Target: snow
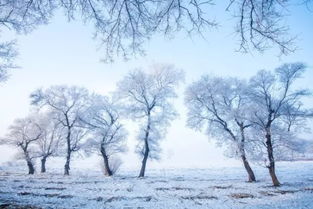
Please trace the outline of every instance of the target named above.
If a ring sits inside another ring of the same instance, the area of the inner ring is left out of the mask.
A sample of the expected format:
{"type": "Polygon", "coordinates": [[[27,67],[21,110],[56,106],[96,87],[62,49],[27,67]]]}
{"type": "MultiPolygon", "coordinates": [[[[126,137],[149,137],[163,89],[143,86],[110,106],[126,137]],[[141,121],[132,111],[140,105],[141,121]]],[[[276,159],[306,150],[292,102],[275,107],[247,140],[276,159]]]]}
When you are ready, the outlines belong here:
{"type": "Polygon", "coordinates": [[[245,182],[246,178],[245,172],[242,167],[201,169],[171,169],[147,170],[147,177],[140,179],[136,178],[138,171],[124,171],[114,177],[105,177],[98,171],[71,169],[72,175],[68,177],[56,172],[44,174],[26,175],[19,171],[15,172],[7,168],[0,169],[0,204],[11,204],[30,205],[45,208],[114,208],[129,209],[160,208],[164,209],[189,208],[255,208],[259,209],[274,208],[313,208],[313,162],[286,162],[277,164],[277,174],[283,186],[275,188],[271,186],[271,182],[267,170],[259,166],[253,166],[259,182],[253,183],[245,182]]]}

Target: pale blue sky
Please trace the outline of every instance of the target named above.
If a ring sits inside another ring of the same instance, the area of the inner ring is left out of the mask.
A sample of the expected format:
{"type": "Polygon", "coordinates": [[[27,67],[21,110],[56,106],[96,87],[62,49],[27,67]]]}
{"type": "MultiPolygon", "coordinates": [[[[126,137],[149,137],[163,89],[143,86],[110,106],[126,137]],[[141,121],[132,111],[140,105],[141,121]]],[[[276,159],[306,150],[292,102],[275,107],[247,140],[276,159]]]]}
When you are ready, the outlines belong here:
{"type": "MultiPolygon", "coordinates": [[[[213,143],[209,143],[206,136],[185,127],[185,115],[186,111],[183,105],[183,91],[186,85],[196,80],[203,74],[211,74],[225,76],[237,76],[243,78],[248,78],[256,73],[260,69],[272,69],[285,62],[300,61],[306,63],[309,67],[301,83],[305,87],[312,87],[313,75],[313,25],[312,18],[313,14],[307,11],[302,7],[294,7],[291,15],[287,21],[291,28],[292,33],[298,35],[297,43],[300,48],[297,52],[288,56],[277,57],[278,53],[276,48],[269,50],[262,54],[255,52],[251,54],[243,54],[235,52],[238,47],[238,40],[233,34],[233,20],[229,14],[225,15],[222,7],[214,10],[212,14],[220,23],[220,27],[212,29],[205,33],[206,40],[196,36],[191,39],[184,34],[178,34],[172,39],[165,39],[160,36],[155,37],[145,46],[147,55],[143,57],[138,57],[126,62],[117,58],[114,64],[106,64],[98,61],[104,56],[97,48],[97,41],[92,39],[93,26],[85,25],[78,21],[69,23],[59,12],[52,20],[50,24],[42,26],[30,34],[17,36],[20,55],[17,62],[21,68],[13,71],[9,80],[5,83],[0,84],[0,91],[1,105],[0,136],[4,135],[8,126],[15,118],[25,116],[29,110],[29,94],[38,87],[49,87],[50,85],[61,84],[84,86],[90,90],[105,94],[114,90],[116,82],[122,78],[129,71],[137,67],[147,68],[154,63],[166,63],[173,64],[186,72],[186,83],[179,89],[180,97],[176,102],[176,106],[181,115],[179,120],[175,120],[162,144],[163,152],[162,161],[153,163],[152,167],[208,167],[212,165],[228,165],[235,161],[222,157],[222,150],[215,147],[213,143]]],[[[128,167],[139,167],[140,160],[133,154],[134,138],[137,127],[131,126],[129,130],[131,134],[129,138],[130,151],[123,158],[128,167]]],[[[9,160],[12,156],[12,152],[3,146],[0,150],[2,162],[9,160]]],[[[306,105],[313,106],[312,100],[307,100],[306,105]]]]}

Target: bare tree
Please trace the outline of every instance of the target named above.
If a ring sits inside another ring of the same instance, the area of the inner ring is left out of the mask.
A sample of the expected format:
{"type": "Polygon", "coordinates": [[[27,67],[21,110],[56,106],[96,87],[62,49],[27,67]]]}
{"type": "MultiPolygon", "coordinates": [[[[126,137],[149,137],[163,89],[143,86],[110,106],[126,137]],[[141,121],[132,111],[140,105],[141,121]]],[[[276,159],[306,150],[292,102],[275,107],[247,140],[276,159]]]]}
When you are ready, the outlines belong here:
{"type": "Polygon", "coordinates": [[[56,118],[61,125],[65,129],[63,137],[66,139],[66,162],[64,168],[64,174],[69,175],[70,166],[70,162],[72,153],[79,150],[81,146],[82,140],[86,134],[85,130],[81,128],[79,117],[88,105],[88,91],[84,88],[61,86],[54,86],[44,90],[40,89],[36,91],[31,94],[32,104],[39,107],[46,107],[55,113],[56,118]]]}
{"type": "Polygon", "coordinates": [[[137,121],[140,123],[140,130],[138,138],[139,142],[138,151],[143,157],[142,164],[139,177],[144,177],[145,173],[146,165],[148,158],[158,158],[159,150],[159,142],[164,136],[167,128],[176,115],[174,108],[170,101],[172,99],[176,97],[175,88],[183,78],[183,73],[174,69],[173,66],[163,65],[155,66],[147,74],[141,70],[137,70],[130,73],[122,80],[118,84],[118,89],[117,94],[121,101],[125,105],[126,115],[137,121]]]}
{"type": "MultiPolygon", "coordinates": [[[[105,45],[105,60],[112,60],[114,54],[120,54],[127,58],[128,56],[143,52],[143,43],[148,40],[155,34],[162,34],[166,35],[175,33],[182,30],[190,34],[193,32],[200,33],[208,27],[213,27],[218,24],[209,17],[210,12],[216,1],[212,0],[167,0],[163,1],[147,0],[143,1],[131,0],[116,0],[112,1],[84,0],[3,0],[0,5],[0,29],[7,29],[19,32],[30,32],[39,25],[48,23],[56,10],[63,10],[68,19],[72,20],[80,18],[85,22],[93,24],[95,28],[95,36],[100,42],[101,46],[105,45]]],[[[231,0],[226,10],[234,12],[237,22],[236,32],[240,35],[240,50],[247,51],[251,48],[262,51],[274,45],[280,48],[281,53],[286,54],[295,50],[293,43],[294,38],[288,35],[288,26],[283,24],[284,16],[289,15],[288,11],[290,0],[231,0]]],[[[310,0],[304,1],[308,4],[310,0]]]]}
{"type": "Polygon", "coordinates": [[[193,0],[192,2],[183,0],[157,1],[151,0],[145,1],[123,0],[106,1],[90,0],[14,0],[16,1],[6,0],[0,3],[0,28],[27,33],[33,30],[39,25],[48,23],[56,10],[63,10],[68,20],[81,19],[85,22],[93,24],[95,28],[95,35],[100,41],[101,46],[105,45],[106,60],[111,60],[114,53],[121,54],[125,57],[133,54],[142,53],[142,46],[143,42],[149,39],[154,33],[161,32],[167,33],[185,28],[189,31],[197,30],[207,25],[215,25],[214,21],[210,21],[204,17],[204,10],[205,6],[210,5],[210,1],[203,1],[193,0]]]}
{"type": "Polygon", "coordinates": [[[54,114],[50,112],[46,112],[44,113],[38,113],[40,117],[38,123],[39,121],[38,125],[41,127],[42,133],[41,137],[36,141],[37,146],[36,155],[37,157],[41,158],[41,173],[45,173],[46,171],[46,162],[48,158],[52,156],[56,156],[59,148],[62,145],[63,141],[62,139],[64,134],[64,130],[63,126],[61,126],[60,122],[54,118],[54,114]]]}
{"type": "Polygon", "coordinates": [[[283,0],[285,1],[277,0],[231,0],[226,10],[233,10],[234,12],[235,18],[237,18],[237,24],[236,31],[239,35],[240,39],[240,45],[239,50],[245,52],[249,51],[250,48],[255,49],[261,52],[273,46],[273,45],[278,46],[282,54],[288,54],[296,50],[294,43],[295,37],[288,35],[289,29],[287,25],[285,25],[283,21],[285,16],[289,15],[288,9],[290,2],[289,0],[283,0]]]}
{"type": "Polygon", "coordinates": [[[47,23],[50,18],[51,18],[57,1],[49,0],[17,0],[13,1],[9,0],[2,0],[0,6],[0,24],[1,30],[4,29],[13,30],[18,32],[27,33],[35,29],[38,25],[47,23]]]}
{"type": "Polygon", "coordinates": [[[91,105],[82,116],[81,119],[82,121],[90,131],[90,138],[86,141],[85,148],[87,152],[92,153],[96,152],[102,156],[104,165],[105,173],[108,176],[112,176],[116,170],[116,165],[113,156],[119,153],[126,151],[125,138],[126,140],[126,131],[123,126],[120,122],[120,111],[117,105],[112,100],[107,97],[98,95],[93,95],[91,99],[91,105]]]}
{"type": "Polygon", "coordinates": [[[32,115],[25,118],[20,119],[16,119],[13,124],[9,127],[9,131],[7,135],[3,138],[1,140],[1,144],[6,144],[16,146],[22,151],[21,153],[28,166],[28,173],[30,174],[34,174],[35,170],[34,163],[33,165],[33,160],[36,156],[34,150],[34,142],[35,142],[41,138],[42,134],[42,130],[38,124],[37,123],[35,115],[32,115]]]}
{"type": "Polygon", "coordinates": [[[288,137],[281,137],[283,134],[281,124],[285,120],[286,116],[291,118],[292,114],[286,110],[297,109],[298,113],[301,106],[301,99],[310,94],[307,90],[298,90],[293,87],[294,83],[303,73],[306,67],[301,63],[292,63],[290,64],[285,64],[276,69],[274,74],[273,72],[263,70],[259,71],[250,81],[249,87],[250,91],[249,93],[252,104],[251,108],[254,108],[251,120],[254,124],[255,129],[259,130],[259,135],[265,135],[265,140],[264,144],[266,148],[268,161],[267,167],[269,171],[274,186],[279,186],[280,184],[275,172],[275,158],[274,151],[275,141],[280,141],[288,137]]]}
{"type": "Polygon", "coordinates": [[[228,78],[226,79],[218,77],[203,76],[200,80],[193,83],[187,88],[185,95],[185,102],[188,108],[188,114],[187,125],[192,128],[198,130],[202,130],[204,126],[207,126],[206,134],[212,136],[221,143],[227,145],[229,149],[235,149],[236,156],[240,157],[247,172],[250,182],[256,181],[254,173],[248,161],[246,154],[246,146],[249,142],[249,138],[247,138],[246,130],[253,124],[245,118],[249,117],[249,101],[246,92],[246,85],[245,81],[232,78],[228,78]]]}

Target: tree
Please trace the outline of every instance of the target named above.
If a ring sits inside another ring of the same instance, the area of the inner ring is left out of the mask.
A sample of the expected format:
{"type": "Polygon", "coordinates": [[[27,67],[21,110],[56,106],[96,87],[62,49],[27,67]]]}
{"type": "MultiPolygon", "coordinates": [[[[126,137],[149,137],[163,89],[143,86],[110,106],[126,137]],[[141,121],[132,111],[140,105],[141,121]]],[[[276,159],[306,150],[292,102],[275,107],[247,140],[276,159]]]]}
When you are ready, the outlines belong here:
{"type": "Polygon", "coordinates": [[[170,101],[171,99],[176,98],[175,88],[183,80],[183,72],[175,70],[173,66],[161,65],[159,66],[155,66],[147,73],[141,70],[137,70],[130,73],[125,77],[118,84],[117,96],[121,99],[121,103],[125,105],[126,115],[140,123],[140,131],[138,136],[139,144],[137,148],[138,153],[143,156],[141,169],[140,172],[139,177],[144,177],[145,173],[146,165],[148,158],[154,159],[158,158],[159,150],[159,141],[164,137],[167,128],[176,115],[174,108],[170,101]]]}
{"type": "Polygon", "coordinates": [[[33,165],[33,160],[36,156],[35,157],[34,146],[34,142],[35,142],[41,138],[42,134],[42,130],[40,126],[38,124],[36,120],[36,115],[32,115],[25,118],[20,119],[16,119],[13,123],[9,128],[9,131],[7,135],[2,139],[1,140],[1,144],[6,144],[16,146],[21,149],[22,158],[26,161],[28,168],[28,173],[30,174],[34,174],[35,170],[34,163],[33,165]]]}
{"type": "Polygon", "coordinates": [[[101,45],[105,45],[105,60],[111,60],[114,53],[121,54],[126,57],[133,54],[142,53],[142,44],[150,38],[154,33],[161,32],[167,33],[178,30],[182,28],[187,28],[185,23],[188,22],[188,30],[191,31],[198,29],[206,25],[216,24],[207,20],[203,17],[203,7],[210,4],[204,1],[202,2],[195,1],[191,2],[182,0],[166,1],[155,1],[151,0],[145,1],[121,0],[109,1],[83,0],[14,0],[16,1],[6,0],[0,4],[0,29],[7,29],[19,32],[29,33],[41,24],[47,24],[57,10],[63,10],[68,20],[81,19],[86,22],[94,25],[95,31],[95,37],[97,37],[101,45]]]}
{"type": "MultiPolygon", "coordinates": [[[[190,34],[193,32],[200,33],[208,27],[213,27],[218,24],[209,17],[210,11],[216,2],[213,0],[194,0],[190,1],[184,0],[168,0],[160,1],[148,0],[144,1],[126,0],[103,1],[91,0],[5,0],[0,5],[0,29],[6,29],[15,31],[28,33],[34,29],[39,25],[48,23],[56,10],[63,10],[70,21],[81,17],[84,22],[93,24],[95,28],[95,37],[97,37],[101,45],[105,45],[105,60],[111,60],[114,53],[121,54],[126,57],[133,54],[142,53],[143,49],[143,43],[148,40],[155,34],[172,34],[178,31],[183,30],[190,34]]],[[[287,9],[291,0],[231,0],[226,9],[233,12],[235,16],[237,24],[236,32],[240,35],[240,49],[247,51],[251,48],[261,51],[274,45],[279,47],[281,52],[284,54],[294,51],[293,42],[293,38],[288,36],[288,27],[282,23],[285,16],[289,15],[287,9]]],[[[305,0],[304,2],[310,3],[310,0],[305,0]]]]}
{"type": "Polygon", "coordinates": [[[45,90],[40,89],[36,91],[31,94],[32,104],[39,107],[47,107],[51,111],[55,113],[57,119],[61,126],[65,129],[63,138],[64,136],[66,143],[66,162],[64,166],[64,175],[69,175],[70,166],[70,162],[72,154],[77,151],[81,148],[82,139],[86,136],[86,132],[81,127],[79,118],[81,113],[83,112],[88,105],[88,92],[86,89],[73,86],[74,87],[60,86],[53,86],[45,90]]]}
{"type": "Polygon", "coordinates": [[[81,120],[86,126],[90,131],[90,138],[86,141],[85,148],[90,153],[96,152],[102,156],[104,164],[104,168],[106,176],[112,176],[116,170],[115,165],[116,162],[113,156],[126,150],[125,142],[126,136],[126,130],[120,122],[120,108],[112,100],[107,97],[98,95],[93,95],[91,99],[91,105],[82,116],[81,120]]]}
{"type": "Polygon", "coordinates": [[[239,36],[240,42],[239,51],[247,52],[253,49],[262,52],[274,45],[278,47],[281,53],[286,55],[296,50],[294,43],[295,37],[288,35],[289,30],[288,26],[283,23],[284,17],[290,15],[286,8],[290,7],[290,0],[286,0],[282,1],[278,0],[231,0],[226,10],[233,10],[236,21],[237,19],[236,31],[239,36]]]}
{"type": "Polygon", "coordinates": [[[249,138],[247,136],[246,130],[250,128],[252,124],[247,119],[249,116],[249,101],[246,92],[246,85],[245,81],[232,78],[224,78],[207,76],[203,76],[200,80],[193,83],[188,87],[185,93],[185,102],[188,108],[188,114],[187,125],[192,128],[198,130],[202,130],[204,126],[207,126],[206,134],[213,137],[221,143],[227,145],[229,149],[235,149],[236,156],[240,157],[247,172],[250,182],[256,181],[254,173],[249,164],[246,154],[246,146],[249,142],[249,138]]]}
{"type": "Polygon", "coordinates": [[[2,82],[6,80],[8,76],[8,71],[11,69],[16,67],[14,64],[14,60],[17,54],[17,53],[14,48],[15,42],[13,41],[9,42],[6,42],[0,43],[0,82],[2,82]]]}
{"type": "MultiPolygon", "coordinates": [[[[55,7],[53,1],[47,0],[5,0],[0,2],[0,29],[1,33],[8,31],[15,31],[18,33],[26,33],[30,32],[38,26],[38,25],[47,23],[51,17],[55,7]]],[[[16,46],[16,41],[12,40],[8,41],[0,41],[0,81],[7,79],[8,73],[9,70],[16,67],[14,63],[14,59],[17,55],[16,46]]]]}
{"type": "Polygon", "coordinates": [[[249,94],[252,104],[253,112],[251,121],[252,121],[257,132],[261,136],[265,136],[264,143],[267,153],[268,163],[267,167],[269,171],[274,186],[279,186],[280,184],[275,172],[275,165],[274,146],[275,141],[280,141],[287,138],[285,137],[281,137],[284,133],[279,130],[283,130],[281,123],[284,121],[286,116],[291,117],[294,110],[300,111],[302,98],[311,94],[306,90],[299,90],[294,88],[294,83],[303,73],[306,67],[303,63],[291,63],[289,64],[285,64],[277,68],[274,73],[269,71],[261,70],[250,80],[249,85],[250,90],[249,94]]]}
{"type": "Polygon", "coordinates": [[[37,146],[36,155],[41,158],[41,173],[45,173],[46,171],[46,162],[48,158],[52,156],[56,156],[60,145],[62,145],[63,141],[62,139],[64,130],[59,121],[54,118],[54,116],[53,112],[46,112],[46,113],[39,115],[42,117],[40,117],[38,125],[41,127],[42,133],[41,137],[36,141],[37,146]]]}

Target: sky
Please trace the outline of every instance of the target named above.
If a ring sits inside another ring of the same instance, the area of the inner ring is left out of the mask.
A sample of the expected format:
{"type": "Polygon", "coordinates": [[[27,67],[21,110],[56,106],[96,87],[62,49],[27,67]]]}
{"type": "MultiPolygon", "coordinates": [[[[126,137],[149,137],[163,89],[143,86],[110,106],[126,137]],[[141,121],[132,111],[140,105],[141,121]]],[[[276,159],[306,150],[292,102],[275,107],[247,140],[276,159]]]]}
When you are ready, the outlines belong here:
{"type": "MultiPolygon", "coordinates": [[[[219,23],[219,27],[211,29],[204,33],[204,38],[197,36],[189,37],[182,32],[169,39],[159,35],[152,38],[149,42],[145,44],[146,56],[138,56],[126,62],[118,57],[114,63],[104,63],[99,61],[104,55],[98,48],[98,42],[92,38],[93,26],[78,21],[68,22],[60,11],[56,14],[49,24],[41,26],[28,35],[18,35],[6,34],[7,38],[15,37],[18,41],[19,56],[16,63],[21,67],[13,70],[7,82],[0,84],[0,117],[0,136],[4,136],[9,125],[17,118],[26,116],[30,109],[30,101],[29,96],[31,92],[40,87],[46,88],[52,85],[64,84],[81,86],[102,94],[107,94],[114,91],[117,82],[130,71],[136,68],[142,68],[148,71],[150,66],[157,63],[172,64],[185,71],[186,75],[185,83],[178,88],[179,97],[175,102],[175,106],[180,115],[178,119],[172,122],[165,139],[161,143],[162,150],[161,160],[149,162],[148,168],[188,168],[192,167],[207,168],[214,166],[228,166],[240,164],[237,160],[227,158],[223,154],[223,148],[215,146],[214,139],[209,138],[202,133],[196,132],[186,127],[186,109],[183,103],[183,93],[186,86],[206,74],[220,76],[234,76],[246,79],[252,76],[260,69],[274,69],[283,63],[300,61],[307,64],[308,68],[301,82],[301,87],[312,87],[313,75],[313,22],[311,21],[313,14],[301,6],[291,7],[291,15],[286,20],[291,29],[291,33],[298,36],[297,42],[298,50],[294,53],[287,56],[278,56],[279,52],[276,47],[262,53],[254,52],[246,54],[235,52],[238,47],[238,38],[234,34],[234,20],[224,11],[224,7],[215,9],[212,15],[219,23]]],[[[125,168],[140,168],[141,159],[133,152],[136,142],[135,137],[138,130],[138,126],[132,125],[127,127],[130,134],[128,138],[129,151],[122,156],[125,168]]],[[[12,161],[15,150],[2,145],[0,149],[0,164],[12,161]]],[[[74,159],[74,165],[96,166],[98,162],[96,158],[89,159],[74,159]]],[[[304,101],[307,106],[313,106],[312,98],[304,101]]]]}

